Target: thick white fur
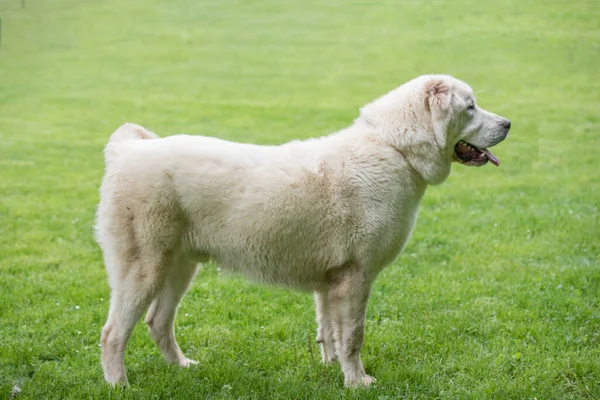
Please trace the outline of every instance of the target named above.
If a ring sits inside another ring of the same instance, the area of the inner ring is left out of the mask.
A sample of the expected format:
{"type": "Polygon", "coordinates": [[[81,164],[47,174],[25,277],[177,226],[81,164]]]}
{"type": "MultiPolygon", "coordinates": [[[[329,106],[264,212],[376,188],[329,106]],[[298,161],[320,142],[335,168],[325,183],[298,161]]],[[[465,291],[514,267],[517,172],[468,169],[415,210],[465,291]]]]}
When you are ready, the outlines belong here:
{"type": "Polygon", "coordinates": [[[339,360],[348,386],[368,385],[375,380],[365,373],[360,357],[369,290],[377,274],[400,254],[413,228],[419,203],[428,184],[440,184],[449,174],[454,145],[461,139],[482,147],[492,146],[504,138],[508,131],[501,128],[502,118],[480,109],[466,111],[475,98],[467,84],[445,75],[426,75],[409,82],[364,107],[353,125],[329,136],[275,146],[262,146],[234,143],[207,137],[181,135],[161,138],[139,126],[126,123],[113,134],[105,149],[106,167],[97,219],[97,238],[103,250],[112,293],[109,316],[102,333],[102,363],[107,382],[124,384],[127,380],[124,363],[125,348],[134,326],[147,309],[146,324],[167,360],[185,367],[194,361],[185,358],[176,342],[173,325],[177,307],[196,271],[196,264],[212,258],[227,270],[239,272],[254,280],[314,291],[318,326],[317,341],[321,343],[323,363],[339,360]]]}

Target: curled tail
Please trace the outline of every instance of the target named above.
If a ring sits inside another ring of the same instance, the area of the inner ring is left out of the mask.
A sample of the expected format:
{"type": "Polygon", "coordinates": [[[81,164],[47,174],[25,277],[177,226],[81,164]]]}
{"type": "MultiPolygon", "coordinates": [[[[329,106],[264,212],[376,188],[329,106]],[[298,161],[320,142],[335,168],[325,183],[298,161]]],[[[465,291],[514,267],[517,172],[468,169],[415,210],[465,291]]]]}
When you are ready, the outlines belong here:
{"type": "Polygon", "coordinates": [[[141,140],[156,139],[160,137],[139,125],[131,123],[125,123],[116,130],[111,136],[104,150],[106,164],[108,165],[115,159],[118,154],[118,151],[124,142],[132,140],[141,140]]]}

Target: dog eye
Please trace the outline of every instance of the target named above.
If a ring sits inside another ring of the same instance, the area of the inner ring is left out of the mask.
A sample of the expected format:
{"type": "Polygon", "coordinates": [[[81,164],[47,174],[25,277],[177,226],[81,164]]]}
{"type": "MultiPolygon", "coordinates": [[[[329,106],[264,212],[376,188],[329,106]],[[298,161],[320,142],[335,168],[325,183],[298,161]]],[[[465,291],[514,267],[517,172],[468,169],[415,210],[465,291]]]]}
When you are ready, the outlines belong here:
{"type": "Polygon", "coordinates": [[[468,106],[468,110],[475,110],[475,106],[476,105],[472,104],[468,106]]]}

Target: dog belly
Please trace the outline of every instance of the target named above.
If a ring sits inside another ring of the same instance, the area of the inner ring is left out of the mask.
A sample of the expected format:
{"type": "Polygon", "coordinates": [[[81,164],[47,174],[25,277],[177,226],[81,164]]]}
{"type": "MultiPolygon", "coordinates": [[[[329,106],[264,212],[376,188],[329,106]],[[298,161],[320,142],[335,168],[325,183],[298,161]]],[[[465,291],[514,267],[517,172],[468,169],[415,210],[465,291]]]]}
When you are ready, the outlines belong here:
{"type": "Polygon", "coordinates": [[[215,231],[211,234],[205,231],[200,235],[193,235],[196,239],[190,249],[190,254],[201,255],[214,261],[225,271],[244,275],[247,279],[257,282],[303,290],[315,291],[327,285],[329,271],[344,265],[348,257],[342,245],[329,243],[324,246],[325,241],[305,240],[282,236],[277,240],[266,240],[257,236],[240,236],[240,232],[226,230],[221,232],[215,231]]]}
{"type": "Polygon", "coordinates": [[[272,285],[290,288],[303,291],[313,291],[323,289],[327,287],[327,274],[317,270],[316,266],[301,271],[289,265],[284,267],[275,265],[265,265],[255,266],[249,269],[248,264],[243,264],[238,262],[237,265],[230,266],[224,265],[224,269],[242,273],[250,281],[272,285]]]}

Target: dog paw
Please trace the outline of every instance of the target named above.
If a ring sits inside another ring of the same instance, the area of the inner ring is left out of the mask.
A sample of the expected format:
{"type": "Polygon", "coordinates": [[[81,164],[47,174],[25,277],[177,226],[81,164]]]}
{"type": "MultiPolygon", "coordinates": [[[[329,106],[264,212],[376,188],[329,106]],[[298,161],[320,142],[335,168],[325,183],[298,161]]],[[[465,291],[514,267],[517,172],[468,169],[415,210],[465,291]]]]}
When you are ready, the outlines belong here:
{"type": "Polygon", "coordinates": [[[361,382],[363,386],[368,387],[377,381],[376,378],[373,377],[368,375],[366,375],[362,378],[361,382]]]}
{"type": "Polygon", "coordinates": [[[331,359],[327,359],[323,358],[321,361],[324,366],[331,366],[335,364],[336,360],[335,358],[331,359]]]}
{"type": "Polygon", "coordinates": [[[198,363],[197,361],[186,358],[183,359],[183,360],[179,362],[179,366],[187,368],[193,365],[197,365],[198,363]]]}
{"type": "Polygon", "coordinates": [[[128,384],[128,380],[124,368],[116,371],[106,371],[104,375],[106,381],[110,386],[112,388],[125,388],[128,384]]]}
{"type": "Polygon", "coordinates": [[[128,385],[128,380],[126,376],[115,379],[104,378],[106,379],[106,381],[112,389],[123,389],[127,387],[128,385]]]}
{"type": "Polygon", "coordinates": [[[328,366],[330,366],[334,364],[338,361],[337,358],[337,356],[335,354],[331,355],[327,355],[323,354],[322,357],[321,361],[323,365],[328,366]]]}
{"type": "Polygon", "coordinates": [[[355,388],[365,387],[365,388],[370,386],[374,383],[376,382],[376,378],[372,377],[368,375],[365,375],[361,377],[351,381],[346,381],[345,385],[346,387],[355,388]]]}

